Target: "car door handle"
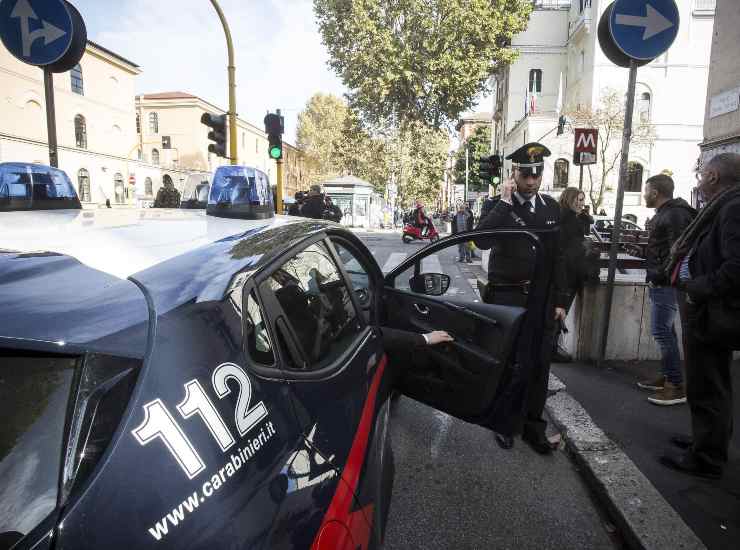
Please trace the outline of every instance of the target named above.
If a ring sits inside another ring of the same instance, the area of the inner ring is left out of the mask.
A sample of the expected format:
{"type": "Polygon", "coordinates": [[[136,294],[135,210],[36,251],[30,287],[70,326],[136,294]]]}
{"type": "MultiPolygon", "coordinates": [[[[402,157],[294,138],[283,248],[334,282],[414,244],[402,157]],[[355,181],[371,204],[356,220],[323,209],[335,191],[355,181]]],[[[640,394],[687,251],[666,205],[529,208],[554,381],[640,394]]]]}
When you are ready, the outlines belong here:
{"type": "Polygon", "coordinates": [[[430,311],[428,307],[423,305],[420,305],[416,303],[412,304],[416,310],[419,314],[426,315],[428,315],[430,311]]]}

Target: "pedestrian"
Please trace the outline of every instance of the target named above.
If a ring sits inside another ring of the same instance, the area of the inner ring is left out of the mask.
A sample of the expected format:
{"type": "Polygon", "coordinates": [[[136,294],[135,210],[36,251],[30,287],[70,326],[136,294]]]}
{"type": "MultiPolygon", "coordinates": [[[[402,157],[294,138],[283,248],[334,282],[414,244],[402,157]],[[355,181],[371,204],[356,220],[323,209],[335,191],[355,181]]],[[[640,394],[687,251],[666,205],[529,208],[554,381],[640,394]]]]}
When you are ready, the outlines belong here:
{"type": "Polygon", "coordinates": [[[315,184],[310,187],[308,195],[305,199],[301,209],[301,216],[316,219],[324,219],[325,202],[323,194],[321,192],[321,187],[315,184]]]}
{"type": "MultiPolygon", "coordinates": [[[[473,220],[466,210],[466,209],[462,204],[458,206],[458,210],[451,223],[452,234],[468,231],[472,231],[473,227],[473,220]]],[[[459,262],[463,262],[472,263],[470,246],[468,242],[460,242],[458,245],[459,262]]]]}
{"type": "MultiPolygon", "coordinates": [[[[568,186],[561,194],[559,198],[559,203],[561,211],[560,226],[560,244],[564,262],[565,288],[567,295],[567,300],[564,308],[567,314],[577,294],[581,290],[586,279],[587,268],[586,261],[586,245],[584,231],[584,222],[582,216],[585,204],[585,193],[577,188],[568,186]]],[[[566,331],[563,323],[556,328],[556,335],[553,339],[553,352],[552,361],[557,362],[569,362],[573,359],[560,342],[560,335],[566,331]]]]}
{"type": "Polygon", "coordinates": [[[661,350],[661,363],[660,374],[656,377],[638,382],[640,388],[655,391],[654,395],[648,398],[651,403],[659,405],[672,405],[686,403],[686,397],[678,341],[674,327],[674,321],[679,310],[679,305],[684,299],[683,293],[677,291],[671,284],[665,270],[670,254],[671,247],[696,216],[696,211],[682,198],[673,198],[675,184],[671,177],[661,173],[646,180],[644,195],[645,205],[656,210],[648,226],[648,241],[646,249],[646,279],[651,309],[651,334],[661,350]]]}
{"type": "Polygon", "coordinates": [[[692,438],[677,436],[670,441],[685,450],[681,452],[671,450],[660,457],[662,464],[673,469],[701,477],[720,478],[728,459],[728,447],[733,425],[731,364],[733,350],[740,349],[740,225],[740,155],[733,153],[721,153],[712,158],[698,173],[699,182],[697,187],[705,205],[673,246],[667,271],[679,289],[686,293],[684,340],[686,359],[687,398],[691,414],[692,438]]]}
{"type": "MultiPolygon", "coordinates": [[[[469,230],[472,230],[475,224],[475,215],[473,211],[468,204],[467,206],[466,204],[465,209],[469,217],[469,230]]],[[[475,253],[475,247],[472,241],[467,244],[469,245],[471,261],[477,257],[475,253]]]]}
{"type": "Polygon", "coordinates": [[[297,216],[301,216],[301,209],[304,199],[304,192],[299,191],[294,194],[294,201],[288,209],[288,215],[297,216]]]}
{"type": "Polygon", "coordinates": [[[162,187],[158,191],[154,204],[154,208],[179,208],[181,199],[179,191],[174,186],[173,182],[168,178],[166,178],[162,187]]]}
{"type": "Polygon", "coordinates": [[[332,199],[329,195],[325,195],[325,209],[324,218],[339,223],[343,215],[342,211],[338,206],[333,203],[332,199]]]}
{"type": "Polygon", "coordinates": [[[497,442],[503,449],[510,449],[514,442],[513,437],[523,423],[522,438],[536,451],[544,454],[552,452],[556,444],[546,437],[546,422],[542,417],[547,391],[553,336],[556,322],[564,319],[567,296],[565,292],[562,254],[557,230],[560,222],[560,207],[553,198],[539,193],[544,167],[544,158],[551,153],[544,145],[533,142],[525,145],[506,157],[514,163],[514,177],[503,184],[501,195],[486,201],[477,229],[507,228],[556,230],[539,235],[544,257],[536,274],[532,242],[526,239],[476,239],[479,248],[491,250],[488,273],[489,279],[484,302],[528,307],[517,344],[515,362],[510,379],[494,406],[490,422],[497,442]]]}

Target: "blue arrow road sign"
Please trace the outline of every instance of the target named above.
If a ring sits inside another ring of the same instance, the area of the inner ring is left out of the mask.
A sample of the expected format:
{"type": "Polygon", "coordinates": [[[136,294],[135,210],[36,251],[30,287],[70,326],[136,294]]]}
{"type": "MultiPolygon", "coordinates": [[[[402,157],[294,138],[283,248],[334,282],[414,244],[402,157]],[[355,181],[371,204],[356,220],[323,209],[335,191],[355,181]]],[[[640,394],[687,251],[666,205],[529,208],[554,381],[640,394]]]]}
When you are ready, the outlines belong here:
{"type": "Polygon", "coordinates": [[[0,0],[0,38],[7,49],[17,58],[26,63],[39,66],[50,65],[64,56],[73,40],[73,22],[70,13],[62,0],[0,0]]]}
{"type": "Polygon", "coordinates": [[[670,47],[677,35],[679,26],[679,12],[674,0],[616,0],[613,5],[609,25],[609,29],[615,44],[626,55],[637,60],[650,60],[656,58],[670,47]]]}

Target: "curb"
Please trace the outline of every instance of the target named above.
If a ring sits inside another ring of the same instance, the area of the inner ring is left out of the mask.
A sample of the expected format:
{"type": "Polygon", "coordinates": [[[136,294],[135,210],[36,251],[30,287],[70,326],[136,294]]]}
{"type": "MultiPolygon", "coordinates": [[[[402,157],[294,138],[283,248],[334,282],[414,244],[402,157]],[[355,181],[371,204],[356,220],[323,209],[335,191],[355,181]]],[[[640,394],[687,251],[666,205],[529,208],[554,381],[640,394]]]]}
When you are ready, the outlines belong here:
{"type": "Polygon", "coordinates": [[[551,394],[546,403],[547,411],[562,433],[566,447],[582,470],[589,485],[599,499],[607,508],[629,548],[635,549],[696,550],[706,550],[705,546],[652,484],[629,458],[595,423],[583,407],[565,391],[565,385],[550,373],[549,388],[551,394]]]}

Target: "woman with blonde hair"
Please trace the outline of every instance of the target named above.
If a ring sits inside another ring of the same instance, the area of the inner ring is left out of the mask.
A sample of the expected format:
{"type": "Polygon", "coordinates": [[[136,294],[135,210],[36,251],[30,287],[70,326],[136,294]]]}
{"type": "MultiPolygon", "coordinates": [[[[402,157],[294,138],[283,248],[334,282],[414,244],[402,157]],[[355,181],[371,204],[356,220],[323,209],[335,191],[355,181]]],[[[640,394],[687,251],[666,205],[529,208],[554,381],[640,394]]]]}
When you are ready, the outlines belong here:
{"type": "MultiPolygon", "coordinates": [[[[582,288],[587,270],[586,261],[586,249],[584,245],[585,235],[585,224],[583,214],[589,216],[585,212],[585,193],[577,188],[568,186],[560,195],[559,202],[561,208],[560,231],[560,241],[564,259],[566,275],[566,286],[569,296],[566,311],[570,308],[577,293],[582,288]]],[[[570,356],[557,344],[559,338],[555,338],[553,354],[553,362],[565,362],[570,360],[570,356]]]]}

